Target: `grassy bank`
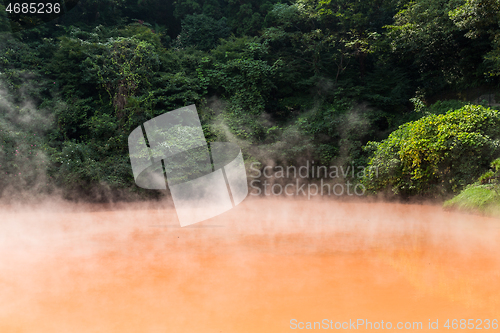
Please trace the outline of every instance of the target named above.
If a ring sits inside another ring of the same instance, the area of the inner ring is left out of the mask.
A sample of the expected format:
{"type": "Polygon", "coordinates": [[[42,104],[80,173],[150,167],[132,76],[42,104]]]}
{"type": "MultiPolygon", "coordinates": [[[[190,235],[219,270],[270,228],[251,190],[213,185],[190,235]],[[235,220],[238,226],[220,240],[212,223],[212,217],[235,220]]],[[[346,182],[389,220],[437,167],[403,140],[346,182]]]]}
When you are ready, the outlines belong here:
{"type": "Polygon", "coordinates": [[[500,187],[498,181],[500,174],[500,159],[496,159],[491,164],[492,169],[482,175],[476,182],[465,187],[458,195],[444,203],[444,208],[455,209],[497,217],[500,217],[500,187]]]}
{"type": "Polygon", "coordinates": [[[491,216],[500,217],[500,195],[495,190],[492,185],[470,185],[452,199],[446,201],[443,206],[448,209],[456,209],[469,212],[482,214],[491,216]]]}

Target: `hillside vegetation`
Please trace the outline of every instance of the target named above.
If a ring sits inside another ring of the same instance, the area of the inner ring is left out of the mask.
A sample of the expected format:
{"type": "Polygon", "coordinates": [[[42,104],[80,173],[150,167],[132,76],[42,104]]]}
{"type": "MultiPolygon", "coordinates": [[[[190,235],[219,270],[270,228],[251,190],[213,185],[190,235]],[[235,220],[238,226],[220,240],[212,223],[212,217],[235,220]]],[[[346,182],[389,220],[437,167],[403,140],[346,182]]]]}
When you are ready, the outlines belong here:
{"type": "Polygon", "coordinates": [[[135,186],[128,155],[127,138],[132,130],[149,119],[182,106],[196,103],[207,141],[233,141],[241,146],[247,163],[258,161],[265,165],[299,165],[308,159],[323,165],[356,165],[378,167],[378,176],[368,173],[361,181],[369,191],[405,197],[450,197],[475,181],[498,156],[499,120],[496,107],[500,70],[500,8],[497,0],[422,0],[412,1],[296,0],[292,1],[258,0],[239,2],[219,0],[81,0],[73,9],[55,20],[24,29],[8,20],[5,6],[0,5],[0,195],[6,198],[58,192],[67,198],[103,201],[159,197],[162,193],[143,190],[135,186]]]}

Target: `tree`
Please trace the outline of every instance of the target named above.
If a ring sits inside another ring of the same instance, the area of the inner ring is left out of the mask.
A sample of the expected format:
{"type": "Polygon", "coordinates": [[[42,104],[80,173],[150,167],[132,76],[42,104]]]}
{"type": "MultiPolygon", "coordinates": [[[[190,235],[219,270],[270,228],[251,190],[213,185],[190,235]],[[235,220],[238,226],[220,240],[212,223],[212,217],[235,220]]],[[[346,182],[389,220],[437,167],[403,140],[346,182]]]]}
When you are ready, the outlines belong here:
{"type": "Polygon", "coordinates": [[[465,36],[475,40],[487,37],[491,40],[492,50],[484,55],[486,67],[485,71],[487,76],[500,76],[500,2],[497,0],[467,0],[466,3],[458,7],[449,13],[450,18],[454,21],[457,27],[466,31],[465,36]]]}
{"type": "Polygon", "coordinates": [[[412,69],[419,73],[419,83],[421,92],[427,95],[435,94],[447,88],[461,89],[479,85],[482,80],[481,55],[487,52],[490,47],[488,42],[483,38],[473,41],[465,37],[465,33],[450,18],[449,13],[457,8],[459,2],[455,0],[418,0],[409,3],[396,15],[394,24],[388,26],[389,36],[392,40],[393,52],[402,56],[405,62],[414,68],[412,69]]]}

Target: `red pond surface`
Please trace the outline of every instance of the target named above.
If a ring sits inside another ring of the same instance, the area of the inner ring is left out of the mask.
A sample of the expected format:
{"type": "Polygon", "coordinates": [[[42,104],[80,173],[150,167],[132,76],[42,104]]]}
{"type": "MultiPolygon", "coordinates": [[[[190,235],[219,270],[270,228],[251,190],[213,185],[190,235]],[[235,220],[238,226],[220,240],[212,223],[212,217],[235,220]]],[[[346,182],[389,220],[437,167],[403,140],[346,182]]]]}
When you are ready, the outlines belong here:
{"type": "MultiPolygon", "coordinates": [[[[400,331],[428,331],[429,323],[438,321],[439,331],[453,331],[452,320],[457,318],[460,331],[460,319],[474,319],[472,326],[484,328],[500,318],[500,220],[445,211],[436,206],[375,203],[343,203],[327,201],[264,200],[247,200],[234,209],[222,215],[189,227],[179,228],[175,210],[157,205],[124,205],[112,208],[101,206],[76,206],[49,204],[43,207],[0,207],[0,332],[215,332],[286,332],[307,331],[308,322],[322,332],[327,327],[347,328],[346,322],[366,323],[387,329],[389,321],[393,329],[414,326],[400,331]],[[449,318],[450,329],[444,327],[449,318]]],[[[367,330],[366,325],[359,325],[358,330],[367,330]]]]}

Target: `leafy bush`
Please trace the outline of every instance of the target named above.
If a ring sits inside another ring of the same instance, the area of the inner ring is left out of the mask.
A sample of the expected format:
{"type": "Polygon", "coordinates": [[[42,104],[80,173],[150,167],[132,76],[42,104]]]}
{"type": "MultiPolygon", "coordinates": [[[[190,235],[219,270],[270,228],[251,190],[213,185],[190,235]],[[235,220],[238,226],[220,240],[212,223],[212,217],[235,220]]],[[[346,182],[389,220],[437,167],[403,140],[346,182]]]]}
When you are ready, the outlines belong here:
{"type": "Polygon", "coordinates": [[[471,183],[482,173],[487,169],[491,161],[500,155],[500,112],[492,109],[474,105],[467,105],[457,110],[438,115],[430,115],[401,126],[386,139],[381,142],[369,142],[363,149],[374,152],[369,162],[372,171],[365,175],[363,181],[369,190],[378,191],[389,189],[394,193],[406,196],[413,195],[446,195],[460,190],[466,185],[471,183]]]}

